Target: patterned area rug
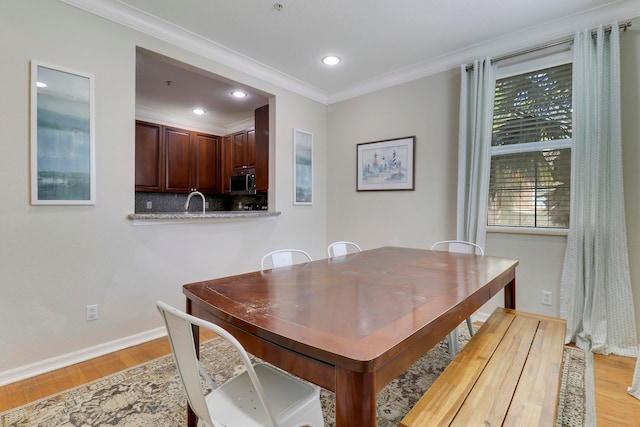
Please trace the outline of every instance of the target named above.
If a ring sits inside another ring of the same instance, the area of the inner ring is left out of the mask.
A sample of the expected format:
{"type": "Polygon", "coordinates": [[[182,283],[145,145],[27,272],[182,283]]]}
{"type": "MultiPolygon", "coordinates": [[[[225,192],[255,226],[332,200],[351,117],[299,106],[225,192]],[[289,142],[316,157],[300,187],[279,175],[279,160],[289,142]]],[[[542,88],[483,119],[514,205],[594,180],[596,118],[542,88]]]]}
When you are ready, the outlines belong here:
{"type": "MultiPolygon", "coordinates": [[[[186,400],[171,356],[166,356],[75,388],[0,414],[0,427],[25,427],[152,426],[186,426],[186,400]]],[[[378,427],[396,426],[449,363],[448,346],[445,340],[430,351],[377,395],[378,427]]],[[[593,394],[593,379],[592,362],[584,351],[571,347],[565,347],[562,387],[558,415],[557,427],[595,427],[595,402],[593,394]]],[[[217,382],[223,382],[238,372],[241,365],[232,348],[222,340],[214,339],[202,344],[201,357],[209,372],[216,373],[212,378],[217,382]]],[[[326,427],[335,426],[334,394],[323,389],[321,395],[326,427]]],[[[460,327],[460,347],[464,345],[468,338],[460,327]]]]}

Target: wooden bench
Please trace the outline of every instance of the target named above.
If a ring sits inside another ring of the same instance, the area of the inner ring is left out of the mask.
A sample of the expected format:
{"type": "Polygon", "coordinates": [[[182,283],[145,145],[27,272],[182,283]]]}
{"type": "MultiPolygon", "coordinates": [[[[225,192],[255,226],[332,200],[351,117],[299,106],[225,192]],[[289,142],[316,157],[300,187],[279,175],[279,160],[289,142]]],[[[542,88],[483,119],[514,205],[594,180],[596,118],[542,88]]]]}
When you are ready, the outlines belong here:
{"type": "Polygon", "coordinates": [[[471,426],[555,426],[560,388],[564,346],[565,320],[506,309],[498,308],[472,338],[401,422],[400,427],[471,426]]]}

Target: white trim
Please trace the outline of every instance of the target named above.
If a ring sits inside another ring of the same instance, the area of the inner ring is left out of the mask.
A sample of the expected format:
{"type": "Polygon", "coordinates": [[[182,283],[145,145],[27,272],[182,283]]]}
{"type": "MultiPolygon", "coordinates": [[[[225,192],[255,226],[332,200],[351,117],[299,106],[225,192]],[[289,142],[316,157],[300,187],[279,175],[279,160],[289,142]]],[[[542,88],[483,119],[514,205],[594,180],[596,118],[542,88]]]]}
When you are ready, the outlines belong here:
{"type": "Polygon", "coordinates": [[[2,386],[18,381],[65,367],[142,343],[166,336],[166,327],[160,327],[148,331],[115,340],[104,343],[91,347],[54,357],[5,371],[0,372],[0,386],[2,386]]]}
{"type": "Polygon", "coordinates": [[[327,105],[373,92],[456,68],[477,58],[489,56],[495,57],[566,37],[586,28],[593,28],[603,23],[625,20],[640,16],[640,2],[633,0],[621,1],[592,9],[515,33],[507,34],[493,40],[435,58],[427,59],[422,63],[357,84],[349,88],[330,94],[209,40],[145,13],[115,0],[58,0],[62,2],[123,25],[244,72],[298,94],[327,105]]]}
{"type": "Polygon", "coordinates": [[[569,230],[566,228],[554,228],[532,227],[526,227],[524,226],[520,227],[498,226],[487,226],[487,233],[521,234],[542,235],[563,236],[567,236],[569,230]]]}
{"type": "Polygon", "coordinates": [[[515,63],[503,66],[498,65],[496,72],[496,79],[501,79],[547,68],[550,68],[570,63],[572,62],[572,52],[569,44],[564,51],[538,57],[532,59],[528,59],[515,63]]]}
{"type": "Polygon", "coordinates": [[[490,153],[492,157],[502,155],[535,152],[549,150],[554,150],[572,148],[573,142],[571,137],[567,139],[560,139],[548,141],[542,141],[494,146],[490,148],[490,153]]]}

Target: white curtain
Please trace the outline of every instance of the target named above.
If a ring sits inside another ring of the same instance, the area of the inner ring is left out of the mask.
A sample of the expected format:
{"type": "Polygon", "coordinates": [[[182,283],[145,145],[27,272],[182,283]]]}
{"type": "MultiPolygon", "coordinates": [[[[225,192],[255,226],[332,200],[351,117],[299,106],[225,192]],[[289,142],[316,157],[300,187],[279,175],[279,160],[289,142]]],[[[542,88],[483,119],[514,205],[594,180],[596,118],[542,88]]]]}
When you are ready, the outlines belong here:
{"type": "Polygon", "coordinates": [[[461,86],[458,173],[457,210],[457,239],[473,242],[483,247],[485,246],[490,161],[489,152],[491,142],[495,85],[495,67],[490,58],[474,61],[473,70],[466,71],[466,65],[461,66],[461,86]]]}
{"type": "Polygon", "coordinates": [[[561,283],[561,316],[567,320],[566,342],[574,341],[581,348],[597,353],[635,356],[637,343],[633,301],[630,279],[625,222],[622,175],[621,130],[620,118],[619,37],[618,24],[614,22],[609,33],[600,26],[595,37],[588,31],[577,33],[574,38],[573,79],[573,136],[574,140],[572,170],[571,216],[561,283]]]}

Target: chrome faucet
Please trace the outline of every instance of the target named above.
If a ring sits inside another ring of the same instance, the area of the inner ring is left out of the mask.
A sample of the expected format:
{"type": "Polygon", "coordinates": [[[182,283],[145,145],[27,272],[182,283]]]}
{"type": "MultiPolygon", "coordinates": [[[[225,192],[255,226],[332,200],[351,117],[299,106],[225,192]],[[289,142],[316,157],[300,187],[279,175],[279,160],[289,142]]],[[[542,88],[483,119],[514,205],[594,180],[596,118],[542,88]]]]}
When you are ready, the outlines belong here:
{"type": "Polygon", "coordinates": [[[206,207],[205,201],[205,197],[201,192],[197,191],[194,191],[189,194],[184,207],[185,211],[188,211],[190,200],[192,196],[197,195],[201,197],[202,199],[202,212],[204,215],[205,211],[205,205],[206,207]]]}

